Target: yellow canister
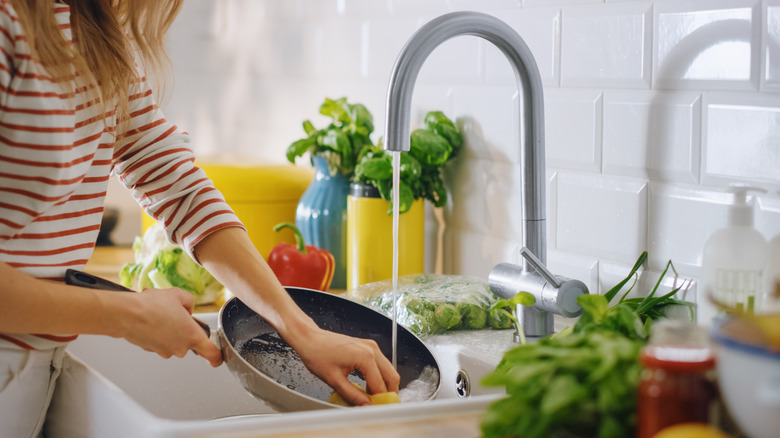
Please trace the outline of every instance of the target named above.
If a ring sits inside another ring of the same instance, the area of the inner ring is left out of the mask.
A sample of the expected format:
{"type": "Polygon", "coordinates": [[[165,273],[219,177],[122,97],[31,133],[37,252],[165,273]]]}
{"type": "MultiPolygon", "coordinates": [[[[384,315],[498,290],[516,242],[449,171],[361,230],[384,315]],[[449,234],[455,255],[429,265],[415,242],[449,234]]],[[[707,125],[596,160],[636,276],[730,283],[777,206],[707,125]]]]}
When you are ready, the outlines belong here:
{"type": "MultiPolygon", "coordinates": [[[[286,228],[277,233],[272,230],[273,226],[281,222],[294,222],[298,201],[314,177],[312,169],[303,166],[285,165],[251,165],[197,162],[197,166],[204,170],[247,229],[249,237],[262,256],[266,258],[274,246],[280,242],[295,243],[293,232],[286,228]]],[[[144,213],[142,220],[143,231],[155,221],[144,213]]]]}
{"type": "MultiPolygon", "coordinates": [[[[393,258],[393,236],[392,215],[388,215],[389,203],[380,197],[378,191],[371,185],[353,183],[347,203],[347,288],[351,289],[364,284],[392,278],[393,258]]],[[[398,276],[421,273],[424,269],[424,201],[420,198],[414,202],[409,210],[399,216],[399,259],[398,276]]]]}

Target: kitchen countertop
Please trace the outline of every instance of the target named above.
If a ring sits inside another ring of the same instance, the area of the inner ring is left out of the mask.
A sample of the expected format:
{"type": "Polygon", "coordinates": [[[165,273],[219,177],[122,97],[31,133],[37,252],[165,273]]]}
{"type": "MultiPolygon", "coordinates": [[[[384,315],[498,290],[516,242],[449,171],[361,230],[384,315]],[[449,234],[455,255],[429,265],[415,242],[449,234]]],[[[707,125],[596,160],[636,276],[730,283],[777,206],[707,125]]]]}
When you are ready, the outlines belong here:
{"type": "Polygon", "coordinates": [[[434,416],[429,418],[397,422],[378,422],[370,424],[347,425],[329,428],[310,429],[293,432],[251,435],[243,434],[233,435],[237,438],[253,438],[257,437],[272,438],[311,438],[315,436],[319,438],[361,438],[365,437],[380,438],[472,438],[481,436],[479,426],[482,413],[478,412],[434,416]]]}

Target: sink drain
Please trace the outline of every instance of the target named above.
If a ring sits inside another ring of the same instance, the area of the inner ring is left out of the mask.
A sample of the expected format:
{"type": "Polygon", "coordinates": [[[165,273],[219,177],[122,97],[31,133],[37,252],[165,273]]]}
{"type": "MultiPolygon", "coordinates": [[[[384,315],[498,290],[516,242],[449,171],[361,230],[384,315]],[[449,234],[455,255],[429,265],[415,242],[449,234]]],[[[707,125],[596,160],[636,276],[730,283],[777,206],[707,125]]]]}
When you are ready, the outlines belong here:
{"type": "Polygon", "coordinates": [[[468,375],[465,370],[460,370],[457,374],[455,380],[455,392],[459,398],[464,398],[469,396],[470,392],[470,383],[468,375]]]}

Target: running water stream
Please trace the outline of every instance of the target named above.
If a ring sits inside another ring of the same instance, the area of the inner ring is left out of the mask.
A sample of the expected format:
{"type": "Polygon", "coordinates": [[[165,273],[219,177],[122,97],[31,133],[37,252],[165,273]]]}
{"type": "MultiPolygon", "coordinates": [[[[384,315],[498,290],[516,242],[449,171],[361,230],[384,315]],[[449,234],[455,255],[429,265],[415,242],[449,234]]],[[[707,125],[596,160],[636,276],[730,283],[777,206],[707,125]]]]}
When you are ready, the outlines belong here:
{"type": "Polygon", "coordinates": [[[399,224],[400,162],[401,151],[392,151],[392,167],[393,171],[392,182],[392,200],[393,204],[392,208],[393,220],[393,254],[392,283],[393,294],[392,299],[393,306],[392,319],[392,365],[397,371],[397,311],[398,305],[397,301],[398,287],[398,234],[399,224]]]}

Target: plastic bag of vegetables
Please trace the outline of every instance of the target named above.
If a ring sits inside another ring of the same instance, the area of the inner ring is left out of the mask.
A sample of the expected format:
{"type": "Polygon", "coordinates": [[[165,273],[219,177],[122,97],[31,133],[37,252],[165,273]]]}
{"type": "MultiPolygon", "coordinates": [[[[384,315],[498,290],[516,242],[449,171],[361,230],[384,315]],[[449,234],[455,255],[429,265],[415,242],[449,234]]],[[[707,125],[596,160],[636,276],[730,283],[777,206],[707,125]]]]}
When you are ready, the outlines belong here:
{"type": "Polygon", "coordinates": [[[213,303],[224,296],[224,288],[206,269],[199,265],[185,252],[178,246],[171,243],[166,239],[163,228],[158,222],[146,230],[143,237],[137,236],[134,241],[133,247],[135,262],[124,265],[120,273],[120,283],[124,286],[139,291],[148,288],[155,288],[159,289],[177,287],[192,293],[196,305],[213,303]]]}
{"type": "MultiPolygon", "coordinates": [[[[441,333],[452,330],[476,330],[486,328],[504,329],[512,327],[512,321],[497,312],[490,312],[491,305],[497,300],[486,281],[476,278],[462,276],[427,274],[414,274],[399,277],[397,299],[397,323],[418,335],[425,335],[441,333]]],[[[346,292],[346,297],[371,307],[390,317],[393,313],[393,292],[391,279],[363,285],[346,292]]]]}

